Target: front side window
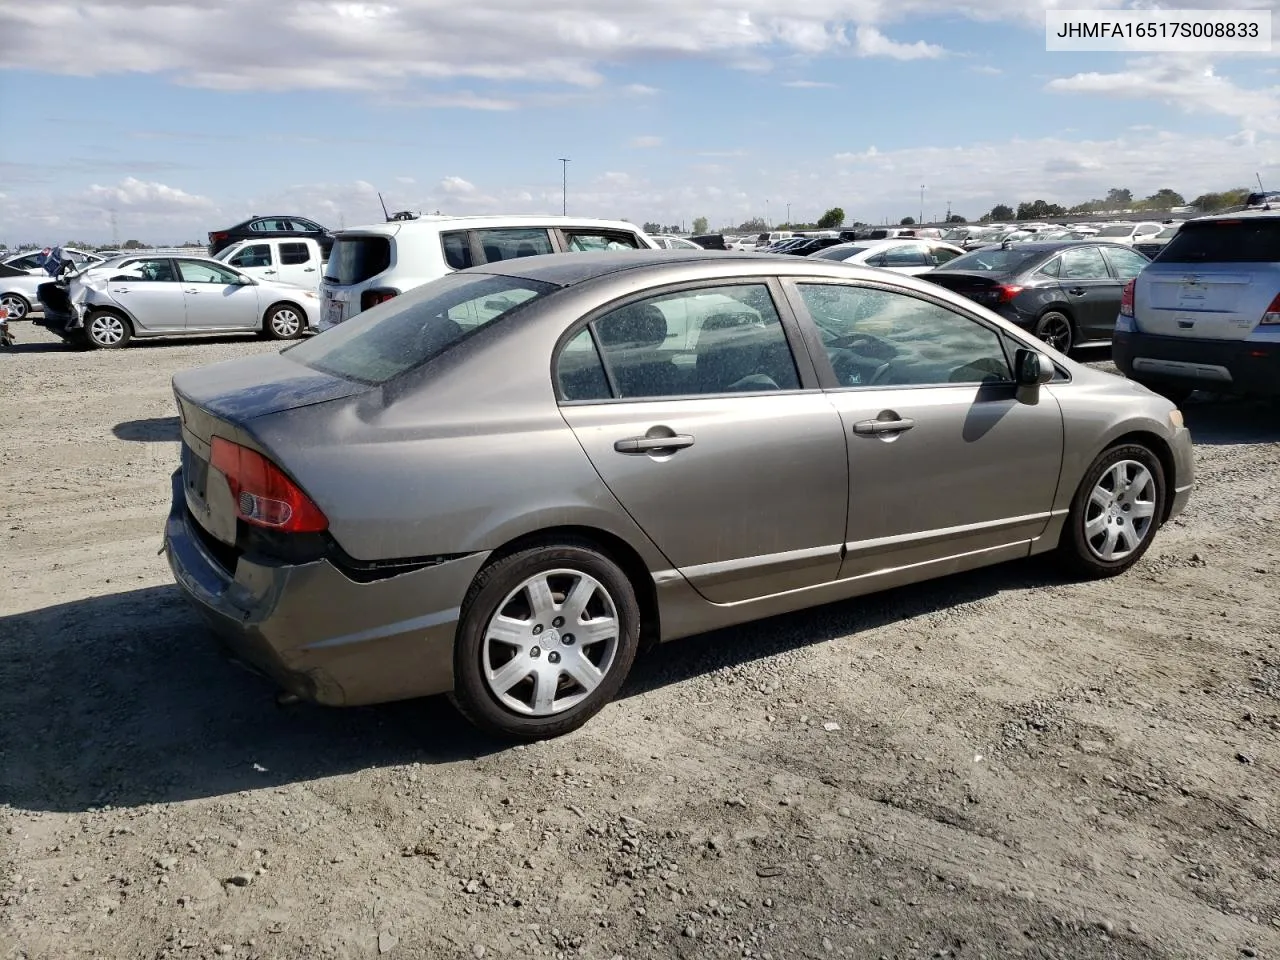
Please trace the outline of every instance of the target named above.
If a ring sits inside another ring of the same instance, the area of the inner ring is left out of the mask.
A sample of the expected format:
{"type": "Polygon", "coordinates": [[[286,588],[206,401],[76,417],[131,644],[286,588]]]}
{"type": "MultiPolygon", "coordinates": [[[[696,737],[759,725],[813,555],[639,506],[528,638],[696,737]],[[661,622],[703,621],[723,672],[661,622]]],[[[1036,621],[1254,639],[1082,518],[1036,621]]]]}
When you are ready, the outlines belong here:
{"type": "Polygon", "coordinates": [[[638,249],[640,245],[635,237],[624,233],[602,232],[568,230],[564,232],[568,252],[603,252],[638,249]]]}
{"type": "Polygon", "coordinates": [[[202,283],[228,285],[240,284],[240,276],[229,269],[210,263],[191,261],[179,261],[179,268],[183,282],[190,283],[202,283]]]}
{"type": "Polygon", "coordinates": [[[799,292],[819,333],[838,381],[843,386],[912,386],[1006,382],[1012,378],[999,333],[945,307],[912,296],[873,288],[834,284],[797,284],[799,292]]]}
{"type": "Polygon", "coordinates": [[[614,310],[593,322],[595,336],[622,399],[639,399],[799,389],[799,376],[783,327],[767,287],[761,283],[696,289],[645,299],[614,310]]]}
{"type": "Polygon", "coordinates": [[[1061,259],[1060,280],[1099,280],[1110,279],[1110,273],[1099,249],[1095,247],[1084,247],[1070,248],[1062,252],[1061,259]]]}
{"type": "Polygon", "coordinates": [[[232,266],[244,268],[249,267],[268,267],[272,265],[272,258],[269,244],[255,244],[242,249],[229,259],[228,263],[232,266]]]}
{"type": "Polygon", "coordinates": [[[550,254],[554,252],[548,231],[544,229],[490,229],[474,231],[484,253],[485,261],[490,263],[524,257],[550,254]]]}
{"type": "Polygon", "coordinates": [[[281,355],[319,370],[344,378],[377,385],[423,365],[479,329],[501,320],[524,306],[559,289],[554,285],[522,278],[464,273],[450,274],[328,330],[324,335],[296,344],[281,355]]]}
{"type": "Polygon", "coordinates": [[[280,257],[282,265],[297,265],[307,263],[311,258],[310,247],[305,243],[280,243],[280,257]]]}

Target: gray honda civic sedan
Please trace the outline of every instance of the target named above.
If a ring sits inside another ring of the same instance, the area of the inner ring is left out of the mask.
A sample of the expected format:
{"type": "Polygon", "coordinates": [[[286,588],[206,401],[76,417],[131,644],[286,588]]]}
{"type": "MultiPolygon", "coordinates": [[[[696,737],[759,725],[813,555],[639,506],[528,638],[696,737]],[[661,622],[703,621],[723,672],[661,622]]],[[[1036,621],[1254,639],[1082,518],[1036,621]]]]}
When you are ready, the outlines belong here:
{"type": "Polygon", "coordinates": [[[922,280],[828,261],[738,253],[651,251],[526,257],[452,273],[281,352],[181,372],[173,380],[184,440],[164,542],[174,576],[233,653],[300,697],[331,705],[363,704],[449,692],[465,716],[489,731],[525,740],[558,735],[579,726],[615,696],[641,646],[1053,550],[1074,576],[1119,575],[1143,556],[1161,524],[1184,509],[1194,479],[1191,442],[1176,406],[1136,384],[1075,363],[971,301],[922,280]]]}

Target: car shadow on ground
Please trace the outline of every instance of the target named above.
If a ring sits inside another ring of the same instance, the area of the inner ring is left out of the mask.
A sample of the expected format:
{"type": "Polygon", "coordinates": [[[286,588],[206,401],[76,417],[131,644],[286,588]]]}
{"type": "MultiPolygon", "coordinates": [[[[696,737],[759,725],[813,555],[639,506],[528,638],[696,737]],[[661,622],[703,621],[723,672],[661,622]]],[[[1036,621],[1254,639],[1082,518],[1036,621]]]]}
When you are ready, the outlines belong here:
{"type": "MultiPolygon", "coordinates": [[[[474,731],[442,697],[364,708],[333,709],[304,705],[277,707],[272,684],[222,659],[203,624],[174,587],[164,585],[76,601],[0,618],[0,804],[46,811],[82,811],[107,804],[126,807],[215,796],[318,779],[364,769],[415,762],[433,764],[486,756],[511,746],[474,731]]],[[[983,598],[1005,590],[1031,588],[1050,580],[1039,563],[1022,563],[970,573],[663,645],[640,658],[621,696],[634,697],[703,674],[983,598]]]]}
{"type": "Polygon", "coordinates": [[[1263,400],[1249,400],[1198,393],[1181,406],[1185,421],[1196,444],[1207,445],[1231,445],[1280,442],[1280,404],[1263,400]]]}
{"type": "Polygon", "coordinates": [[[117,439],[133,442],[176,442],[181,440],[181,426],[177,417],[156,417],[117,423],[112,429],[113,434],[117,439]]]}

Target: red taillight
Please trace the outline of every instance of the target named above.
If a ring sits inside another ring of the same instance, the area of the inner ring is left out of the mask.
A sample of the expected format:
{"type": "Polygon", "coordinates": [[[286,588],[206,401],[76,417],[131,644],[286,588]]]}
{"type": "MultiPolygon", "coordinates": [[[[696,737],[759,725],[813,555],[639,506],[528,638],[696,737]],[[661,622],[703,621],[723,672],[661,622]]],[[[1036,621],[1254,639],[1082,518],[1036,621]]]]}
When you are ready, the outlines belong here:
{"type": "Polygon", "coordinates": [[[1259,324],[1266,325],[1280,325],[1280,293],[1278,293],[1262,316],[1259,324]]]}
{"type": "Polygon", "coordinates": [[[327,530],[327,519],[310,498],[272,462],[257,452],[219,437],[214,437],[211,446],[211,465],[224,475],[235,499],[238,518],[254,525],[290,533],[313,533],[327,530]]]}
{"type": "Polygon", "coordinates": [[[361,310],[367,310],[396,297],[398,292],[394,290],[384,289],[373,289],[364,291],[361,295],[360,302],[361,310]]]}
{"type": "Polygon", "coordinates": [[[1122,292],[1119,312],[1120,316],[1129,317],[1134,317],[1135,292],[1136,278],[1128,280],[1123,288],[1122,292]]]}
{"type": "Polygon", "coordinates": [[[210,232],[209,237],[211,242],[217,242],[228,238],[228,233],[224,232],[210,232]]]}
{"type": "Polygon", "coordinates": [[[1011,302],[1024,288],[1018,285],[999,285],[995,291],[997,304],[1005,304],[1011,302]]]}

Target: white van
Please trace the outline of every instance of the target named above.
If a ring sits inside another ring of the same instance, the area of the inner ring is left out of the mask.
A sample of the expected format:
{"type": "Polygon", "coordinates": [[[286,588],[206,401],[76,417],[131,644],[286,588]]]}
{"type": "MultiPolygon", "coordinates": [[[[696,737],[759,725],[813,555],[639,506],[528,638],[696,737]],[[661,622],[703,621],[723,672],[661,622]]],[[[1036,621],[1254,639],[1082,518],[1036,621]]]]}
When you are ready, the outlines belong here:
{"type": "Polygon", "coordinates": [[[337,232],[320,288],[322,330],[409,290],[458,270],[486,263],[527,256],[568,252],[600,252],[630,249],[659,249],[641,229],[627,222],[552,216],[486,216],[464,217],[426,216],[414,220],[386,222],[337,232]]]}

